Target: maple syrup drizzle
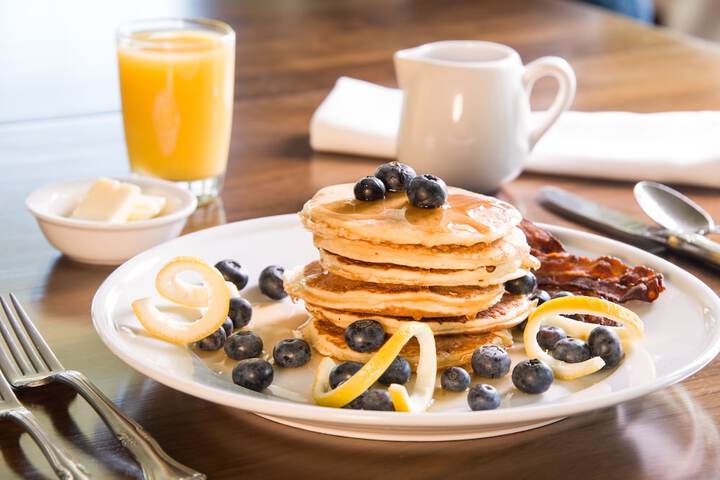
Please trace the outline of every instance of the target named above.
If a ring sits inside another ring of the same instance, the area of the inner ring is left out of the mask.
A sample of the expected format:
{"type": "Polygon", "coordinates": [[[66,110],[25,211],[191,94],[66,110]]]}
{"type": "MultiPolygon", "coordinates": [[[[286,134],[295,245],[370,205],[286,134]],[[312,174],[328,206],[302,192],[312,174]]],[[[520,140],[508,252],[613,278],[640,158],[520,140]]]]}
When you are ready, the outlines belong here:
{"type": "Polygon", "coordinates": [[[385,199],[376,201],[361,201],[354,199],[348,199],[333,201],[317,206],[336,217],[342,216],[348,219],[384,222],[400,222],[405,221],[413,226],[433,232],[440,230],[454,231],[453,226],[460,225],[470,226],[480,233],[486,233],[492,230],[491,226],[475,217],[477,215],[489,218],[497,217],[504,218],[506,209],[489,199],[463,194],[450,194],[442,207],[435,209],[423,209],[412,206],[404,192],[389,194],[385,199]],[[497,210],[490,215],[488,210],[497,210]]]}

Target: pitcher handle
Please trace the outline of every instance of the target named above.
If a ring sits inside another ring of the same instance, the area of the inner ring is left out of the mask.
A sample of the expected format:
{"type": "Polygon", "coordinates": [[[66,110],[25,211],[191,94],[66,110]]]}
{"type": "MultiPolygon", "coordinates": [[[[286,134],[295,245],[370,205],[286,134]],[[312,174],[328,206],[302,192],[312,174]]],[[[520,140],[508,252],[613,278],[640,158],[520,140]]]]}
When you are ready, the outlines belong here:
{"type": "Polygon", "coordinates": [[[562,113],[568,109],[574,100],[576,88],[576,79],[574,71],[567,61],[559,57],[550,56],[537,59],[526,65],[523,77],[523,82],[529,98],[536,81],[545,76],[554,77],[558,83],[558,90],[554,100],[541,121],[531,132],[529,140],[530,150],[532,150],[537,142],[556,121],[562,113]]]}

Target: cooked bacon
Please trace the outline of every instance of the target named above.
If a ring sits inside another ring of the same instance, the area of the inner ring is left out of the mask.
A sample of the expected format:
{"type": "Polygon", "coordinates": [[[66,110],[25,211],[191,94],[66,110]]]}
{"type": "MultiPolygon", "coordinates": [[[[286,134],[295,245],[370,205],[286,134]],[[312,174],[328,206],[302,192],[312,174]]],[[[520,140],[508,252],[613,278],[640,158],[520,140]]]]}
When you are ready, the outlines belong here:
{"type": "Polygon", "coordinates": [[[634,300],[654,302],[665,288],[662,274],[644,266],[629,267],[616,257],[604,256],[595,259],[566,253],[561,243],[551,234],[525,219],[520,226],[525,233],[533,255],[541,261],[541,268],[535,272],[539,287],[551,293],[562,291],[569,291],[575,294],[600,297],[618,303],[634,300]]]}

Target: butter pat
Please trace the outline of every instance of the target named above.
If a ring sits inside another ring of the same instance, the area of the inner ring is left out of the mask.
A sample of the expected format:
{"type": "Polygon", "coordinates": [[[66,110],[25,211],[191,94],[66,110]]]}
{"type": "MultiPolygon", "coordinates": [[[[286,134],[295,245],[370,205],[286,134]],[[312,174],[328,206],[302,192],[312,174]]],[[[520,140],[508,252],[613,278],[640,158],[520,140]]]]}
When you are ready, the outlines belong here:
{"type": "Polygon", "coordinates": [[[141,194],[134,204],[132,209],[128,218],[129,221],[134,221],[150,219],[158,215],[166,205],[166,198],[159,196],[145,194],[141,194]]]}
{"type": "Polygon", "coordinates": [[[136,185],[121,182],[107,178],[99,178],[92,186],[80,203],[71,214],[72,218],[113,223],[122,223],[128,220],[142,194],[140,188],[136,185]]]}

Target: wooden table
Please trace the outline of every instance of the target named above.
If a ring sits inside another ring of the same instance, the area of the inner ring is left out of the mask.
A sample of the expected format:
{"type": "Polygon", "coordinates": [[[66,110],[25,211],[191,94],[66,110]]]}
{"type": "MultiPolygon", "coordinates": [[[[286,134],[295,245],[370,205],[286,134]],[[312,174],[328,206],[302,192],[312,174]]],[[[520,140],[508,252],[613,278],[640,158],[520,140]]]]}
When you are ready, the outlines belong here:
{"type": "MultiPolygon", "coordinates": [[[[300,431],[181,394],[135,373],[103,347],[91,325],[89,306],[95,290],[112,269],[79,265],[60,256],[45,242],[22,202],[31,189],[53,181],[127,171],[117,97],[112,30],[117,21],[144,16],[193,15],[218,18],[231,24],[238,32],[235,117],[228,177],[221,203],[195,213],[189,230],[247,218],[296,211],[321,185],[357,179],[375,165],[377,160],[312,153],[307,138],[310,115],[341,74],[394,86],[392,53],[398,49],[438,39],[475,38],[507,43],[517,49],[526,61],[549,53],[566,57],[577,71],[579,89],[574,108],[581,110],[618,109],[641,111],[720,109],[720,58],[716,47],[669,32],[648,28],[600,10],[573,3],[546,1],[385,1],[381,0],[236,2],[229,0],[179,7],[156,2],[0,1],[0,25],[28,26],[0,29],[0,155],[1,293],[13,291],[23,300],[66,366],[85,371],[114,401],[150,431],[172,456],[216,478],[414,478],[720,478],[720,365],[717,361],[679,385],[619,406],[571,418],[538,430],[492,439],[435,444],[388,443],[343,439],[300,431]]],[[[20,395],[53,433],[99,478],[137,478],[139,468],[85,403],[60,386],[20,395]]],[[[533,220],[568,224],[536,205],[538,187],[556,184],[631,214],[641,215],[631,196],[631,184],[525,174],[500,192],[533,220]]],[[[14,426],[4,421],[0,430],[0,478],[44,478],[52,474],[34,444],[14,426]]],[[[720,219],[717,190],[682,189],[720,219]]],[[[697,265],[669,256],[716,289],[720,289],[720,276],[697,265]]],[[[553,86],[542,82],[534,99],[537,106],[547,105],[553,86]]]]}

